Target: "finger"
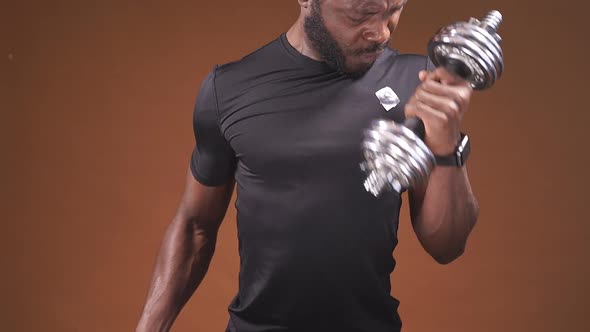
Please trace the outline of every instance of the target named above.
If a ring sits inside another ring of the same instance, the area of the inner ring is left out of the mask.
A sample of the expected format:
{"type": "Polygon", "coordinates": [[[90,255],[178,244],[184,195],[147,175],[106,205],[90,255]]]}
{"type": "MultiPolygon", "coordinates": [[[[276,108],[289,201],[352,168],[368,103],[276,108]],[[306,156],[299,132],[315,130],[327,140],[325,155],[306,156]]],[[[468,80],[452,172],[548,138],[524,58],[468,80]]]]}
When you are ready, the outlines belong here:
{"type": "Polygon", "coordinates": [[[437,71],[423,71],[425,72],[425,76],[423,81],[433,80],[435,81],[439,81],[439,78],[437,73],[435,72],[437,71]]]}
{"type": "Polygon", "coordinates": [[[428,92],[422,89],[418,89],[415,96],[416,100],[419,104],[423,104],[428,106],[435,110],[437,110],[446,113],[450,117],[454,119],[462,119],[461,105],[457,103],[454,99],[444,96],[436,95],[428,92]]]}
{"type": "Polygon", "coordinates": [[[421,82],[422,80],[422,82],[428,78],[428,76],[429,72],[425,70],[421,70],[419,73],[419,78],[421,82]]]}
{"type": "Polygon", "coordinates": [[[433,153],[438,154],[447,154],[452,152],[456,144],[457,139],[459,136],[459,129],[457,122],[453,121],[446,113],[438,111],[427,105],[418,102],[406,105],[406,117],[410,117],[415,116],[419,118],[423,121],[425,130],[425,141],[433,153]]]}
{"type": "Polygon", "coordinates": [[[410,100],[406,104],[404,109],[404,113],[406,118],[413,117],[417,116],[417,106],[416,108],[417,102],[414,96],[410,98],[410,100]]]}
{"type": "Polygon", "coordinates": [[[466,80],[452,72],[448,71],[446,68],[442,67],[437,67],[434,72],[435,72],[438,79],[441,83],[451,85],[462,85],[469,84],[466,80]]]}
{"type": "Polygon", "coordinates": [[[431,94],[451,99],[457,103],[461,108],[465,107],[469,103],[472,93],[472,88],[469,86],[457,86],[447,85],[431,80],[425,80],[420,86],[417,90],[417,92],[421,90],[431,94]]]}
{"type": "Polygon", "coordinates": [[[450,117],[444,112],[437,110],[430,106],[426,104],[421,102],[414,97],[405,105],[405,114],[406,118],[415,116],[421,118],[425,124],[440,123],[444,124],[450,122],[450,117]]]}
{"type": "Polygon", "coordinates": [[[446,113],[439,111],[421,102],[417,102],[415,106],[416,108],[415,112],[418,117],[423,120],[425,124],[425,128],[446,128],[450,125],[451,121],[449,117],[446,113]]]}

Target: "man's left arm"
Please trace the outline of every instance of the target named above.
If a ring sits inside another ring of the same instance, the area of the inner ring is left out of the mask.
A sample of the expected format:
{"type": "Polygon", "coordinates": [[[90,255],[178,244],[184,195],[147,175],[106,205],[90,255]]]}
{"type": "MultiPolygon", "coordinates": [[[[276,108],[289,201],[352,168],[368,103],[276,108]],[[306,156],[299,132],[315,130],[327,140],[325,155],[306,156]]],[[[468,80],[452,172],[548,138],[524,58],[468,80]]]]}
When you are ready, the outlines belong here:
{"type": "Polygon", "coordinates": [[[464,251],[467,239],[476,222],[479,210],[477,201],[472,191],[465,166],[463,168],[449,167],[435,167],[432,172],[427,186],[410,191],[410,211],[413,228],[420,242],[426,251],[438,262],[442,264],[450,263],[461,255],[464,251]]]}
{"type": "MultiPolygon", "coordinates": [[[[450,263],[461,255],[465,248],[467,239],[477,220],[479,209],[477,201],[471,187],[466,167],[436,166],[432,171],[427,184],[409,190],[410,212],[413,228],[422,246],[436,261],[442,264],[450,263]]],[[[425,143],[435,155],[447,155],[453,153],[459,141],[461,124],[464,115],[468,108],[472,90],[468,82],[451,75],[441,67],[432,72],[420,72],[422,83],[406,106],[406,116],[418,116],[423,120],[426,132],[425,143]]]]}

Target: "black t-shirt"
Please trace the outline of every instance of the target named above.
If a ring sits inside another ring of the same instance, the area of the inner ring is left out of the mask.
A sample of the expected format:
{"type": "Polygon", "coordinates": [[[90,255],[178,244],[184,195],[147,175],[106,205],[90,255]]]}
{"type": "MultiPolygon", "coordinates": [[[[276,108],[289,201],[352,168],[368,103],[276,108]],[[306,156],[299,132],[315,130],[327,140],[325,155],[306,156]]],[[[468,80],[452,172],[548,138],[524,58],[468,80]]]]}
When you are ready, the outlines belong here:
{"type": "Polygon", "coordinates": [[[283,35],[239,61],[215,67],[202,84],[194,111],[194,127],[196,144],[190,164],[195,179],[204,185],[215,186],[226,183],[235,177],[237,185],[237,220],[240,260],[239,291],[229,307],[230,317],[227,331],[248,332],[275,331],[350,331],[391,332],[400,330],[401,323],[397,313],[398,301],[391,296],[390,275],[396,265],[392,254],[397,242],[397,229],[401,196],[390,190],[377,199],[364,189],[363,183],[366,176],[358,165],[363,161],[361,147],[363,132],[374,119],[387,118],[400,122],[404,120],[403,108],[419,83],[418,71],[427,68],[427,57],[417,55],[401,55],[391,49],[386,50],[360,80],[346,77],[323,63],[304,56],[291,46],[283,35]],[[375,94],[382,89],[390,90],[399,97],[399,104],[392,108],[375,94]]]}

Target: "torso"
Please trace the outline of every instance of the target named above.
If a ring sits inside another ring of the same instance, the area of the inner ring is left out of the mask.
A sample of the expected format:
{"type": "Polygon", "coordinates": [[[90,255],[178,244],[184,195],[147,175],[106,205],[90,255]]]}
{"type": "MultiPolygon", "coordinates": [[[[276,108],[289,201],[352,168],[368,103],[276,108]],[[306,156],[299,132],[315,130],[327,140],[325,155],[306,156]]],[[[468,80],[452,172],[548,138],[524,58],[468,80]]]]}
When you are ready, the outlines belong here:
{"type": "Polygon", "coordinates": [[[419,83],[418,71],[426,67],[426,57],[409,55],[401,56],[391,49],[384,52],[367,74],[359,79],[353,80],[333,71],[324,64],[305,57],[292,48],[283,36],[238,62],[221,66],[217,69],[215,82],[222,133],[235,152],[238,162],[235,175],[238,195],[236,204],[241,263],[239,292],[230,306],[231,322],[229,331],[310,331],[326,329],[336,331],[395,331],[400,325],[397,309],[398,302],[390,296],[389,276],[395,265],[392,253],[397,243],[397,227],[401,197],[391,191],[376,199],[363,188],[364,175],[359,166],[362,160],[361,145],[363,132],[374,119],[383,118],[403,122],[403,107],[419,83]],[[388,86],[400,97],[400,104],[387,112],[374,93],[388,86]]]}

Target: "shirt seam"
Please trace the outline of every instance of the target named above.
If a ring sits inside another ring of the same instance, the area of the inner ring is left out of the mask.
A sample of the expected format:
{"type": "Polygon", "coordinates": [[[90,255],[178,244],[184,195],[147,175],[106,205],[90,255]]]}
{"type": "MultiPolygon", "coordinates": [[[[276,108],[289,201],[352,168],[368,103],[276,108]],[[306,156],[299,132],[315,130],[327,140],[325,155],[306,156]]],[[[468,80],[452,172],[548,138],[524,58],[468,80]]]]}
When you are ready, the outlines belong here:
{"type": "MultiPolygon", "coordinates": [[[[219,67],[219,65],[215,65],[213,72],[212,86],[214,98],[215,100],[215,108],[217,119],[218,128],[221,134],[223,135],[223,133],[221,129],[221,118],[219,110],[219,104],[217,92],[216,83],[217,71],[219,67]]],[[[225,135],[224,138],[225,140],[225,135]]]]}
{"type": "MultiPolygon", "coordinates": [[[[220,109],[218,97],[216,84],[217,72],[220,66],[218,64],[216,65],[215,65],[213,70],[212,87],[214,97],[215,101],[215,110],[216,110],[218,130],[221,136],[226,143],[233,154],[234,159],[235,161],[236,156],[235,152],[229,141],[226,137],[224,131],[222,130],[220,109]]],[[[235,166],[234,168],[234,175],[235,173],[235,166]]]]}

